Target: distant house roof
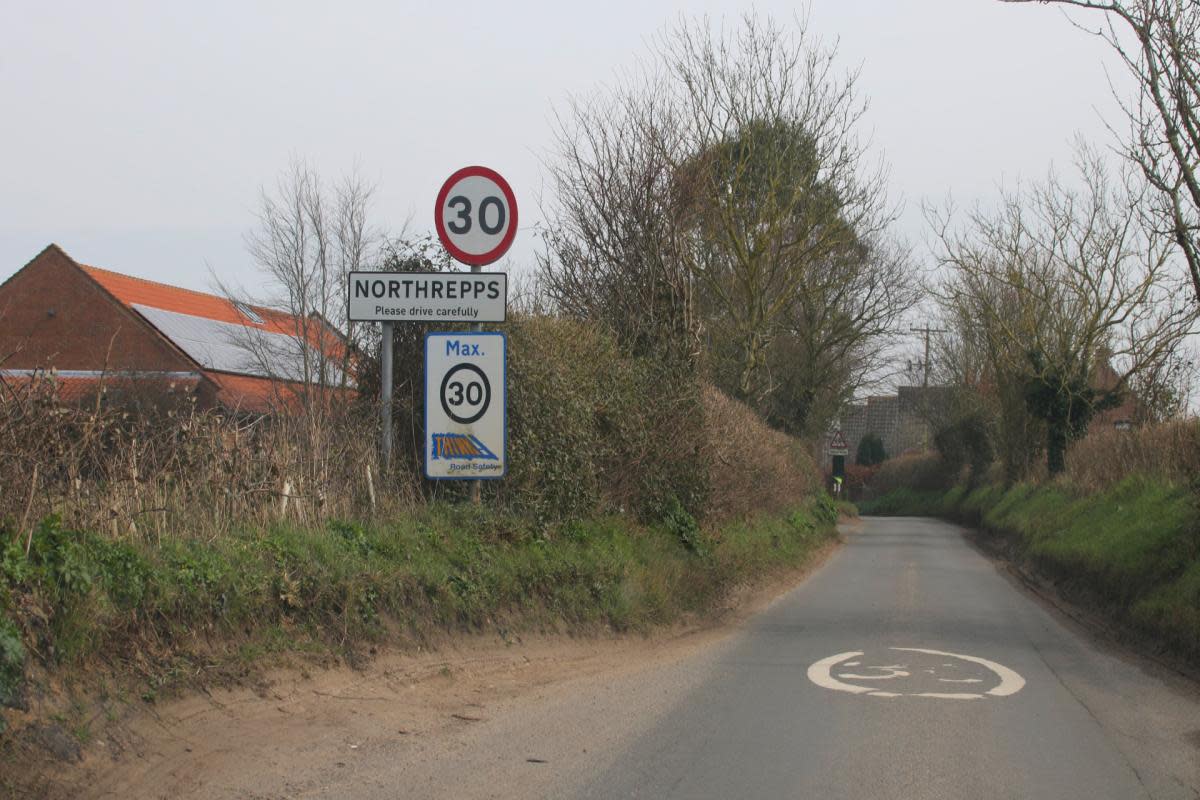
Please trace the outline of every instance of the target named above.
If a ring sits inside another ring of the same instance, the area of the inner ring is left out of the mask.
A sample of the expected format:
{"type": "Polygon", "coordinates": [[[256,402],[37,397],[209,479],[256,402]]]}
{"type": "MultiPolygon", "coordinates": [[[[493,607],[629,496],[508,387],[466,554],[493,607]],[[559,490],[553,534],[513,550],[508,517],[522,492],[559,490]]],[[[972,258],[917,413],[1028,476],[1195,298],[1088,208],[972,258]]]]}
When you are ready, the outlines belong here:
{"type": "MultiPolygon", "coordinates": [[[[302,318],[283,311],[131,276],[76,261],[54,244],[43,250],[60,255],[127,311],[137,316],[195,367],[179,374],[136,369],[119,373],[122,379],[160,384],[172,391],[203,388],[204,396],[231,410],[264,412],[280,406],[293,406],[301,388],[307,384],[354,387],[332,362],[341,361],[347,352],[347,342],[336,328],[317,314],[302,318]],[[325,354],[324,374],[304,374],[306,360],[311,370],[321,359],[304,359],[307,354],[325,354]]],[[[53,394],[61,399],[78,399],[112,387],[117,374],[111,372],[108,384],[103,373],[86,371],[26,370],[0,370],[0,389],[22,385],[53,394]]],[[[40,256],[26,265],[26,270],[39,264],[40,256]]]]}
{"type": "MultiPolygon", "coordinates": [[[[123,304],[130,306],[140,305],[223,322],[266,327],[267,323],[257,323],[240,312],[236,304],[227,298],[126,275],[101,268],[80,263],[81,268],[123,304]]],[[[291,315],[275,310],[257,307],[249,307],[259,316],[272,322],[282,330],[292,321],[291,315]]]]}
{"type": "MultiPolygon", "coordinates": [[[[931,422],[946,414],[952,394],[951,387],[933,386],[899,386],[896,394],[869,396],[865,402],[848,404],[843,411],[840,430],[849,445],[850,455],[854,456],[863,437],[872,433],[880,438],[889,457],[898,455],[911,450],[923,449],[929,446],[933,433],[931,422]]],[[[826,458],[830,458],[826,447],[826,458]]]]}
{"type": "Polygon", "coordinates": [[[241,410],[254,412],[279,407],[291,408],[295,407],[297,383],[287,382],[242,375],[219,373],[206,373],[218,384],[217,401],[222,407],[232,410],[241,410]]]}
{"type": "MultiPolygon", "coordinates": [[[[345,351],[345,342],[331,325],[316,315],[306,321],[281,310],[237,302],[227,298],[130,276],[82,263],[78,266],[114,298],[140,316],[190,358],[218,386],[217,401],[229,409],[259,412],[277,406],[282,396],[294,395],[295,385],[304,383],[302,348],[339,358],[345,351]]],[[[341,371],[328,366],[323,382],[328,385],[341,385],[341,371]]],[[[307,376],[310,382],[318,382],[317,376],[307,376]]]]}

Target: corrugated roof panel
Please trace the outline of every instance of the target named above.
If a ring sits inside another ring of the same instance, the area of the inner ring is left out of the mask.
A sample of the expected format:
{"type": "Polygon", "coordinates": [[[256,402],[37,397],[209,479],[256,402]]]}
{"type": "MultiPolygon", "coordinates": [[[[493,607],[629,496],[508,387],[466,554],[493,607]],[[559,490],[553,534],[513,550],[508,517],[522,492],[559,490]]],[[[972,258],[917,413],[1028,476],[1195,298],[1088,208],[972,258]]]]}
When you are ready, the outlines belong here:
{"type": "Polygon", "coordinates": [[[80,264],[81,268],[120,302],[132,308],[148,307],[187,316],[227,323],[237,328],[279,334],[285,337],[304,337],[314,346],[320,346],[327,353],[345,354],[345,341],[332,326],[328,327],[315,317],[311,325],[284,311],[246,304],[226,298],[125,275],[96,267],[80,264]]]}
{"type": "MultiPolygon", "coordinates": [[[[189,356],[205,368],[224,372],[297,381],[303,381],[303,357],[301,340],[297,337],[253,327],[205,318],[138,304],[133,304],[136,310],[189,356]]],[[[332,369],[326,383],[335,385],[340,379],[340,371],[332,369]]]]}

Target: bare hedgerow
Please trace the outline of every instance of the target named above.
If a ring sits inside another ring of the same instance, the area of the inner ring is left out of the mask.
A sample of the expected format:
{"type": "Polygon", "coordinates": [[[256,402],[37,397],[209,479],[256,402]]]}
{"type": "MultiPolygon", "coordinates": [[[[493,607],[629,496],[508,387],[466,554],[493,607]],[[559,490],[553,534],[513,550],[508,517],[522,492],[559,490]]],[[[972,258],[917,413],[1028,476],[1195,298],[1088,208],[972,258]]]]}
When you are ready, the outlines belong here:
{"type": "Polygon", "coordinates": [[[373,416],[352,408],[332,412],[337,418],[314,444],[312,429],[299,414],[270,417],[236,417],[196,409],[190,397],[165,391],[156,404],[134,404],[116,378],[88,401],[63,403],[53,373],[30,384],[7,388],[0,398],[0,524],[25,536],[45,515],[58,514],[67,526],[104,532],[116,537],[157,536],[167,532],[214,537],[234,526],[263,525],[285,518],[313,525],[332,518],[362,517],[382,505],[403,506],[415,501],[416,487],[401,474],[396,485],[383,486],[378,469],[373,416]]]}
{"type": "Polygon", "coordinates": [[[703,458],[708,471],[709,493],[707,516],[710,523],[743,518],[757,514],[784,512],[820,488],[815,461],[801,441],[770,427],[749,407],[708,385],[703,391],[704,427],[705,432],[703,458]]]}
{"type": "Polygon", "coordinates": [[[1071,485],[1090,492],[1107,490],[1133,474],[1185,487],[1200,474],[1200,420],[1193,418],[1120,430],[1110,427],[1095,430],[1072,446],[1064,478],[1071,485]]]}

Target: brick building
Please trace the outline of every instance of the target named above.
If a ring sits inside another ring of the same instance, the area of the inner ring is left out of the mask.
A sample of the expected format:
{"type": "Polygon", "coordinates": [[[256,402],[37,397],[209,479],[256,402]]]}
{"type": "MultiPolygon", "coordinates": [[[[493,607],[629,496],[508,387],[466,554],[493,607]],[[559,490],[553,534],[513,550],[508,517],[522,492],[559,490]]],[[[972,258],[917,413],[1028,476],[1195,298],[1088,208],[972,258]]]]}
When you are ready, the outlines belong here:
{"type": "MultiPolygon", "coordinates": [[[[193,397],[200,408],[220,407],[232,412],[264,413],[287,403],[302,379],[303,348],[312,353],[344,352],[345,344],[338,331],[319,317],[305,322],[278,310],[235,303],[225,298],[145,280],[78,263],[53,243],[0,286],[0,393],[34,381],[50,382],[62,400],[80,399],[120,386],[193,397]]],[[[325,384],[336,385],[341,374],[327,373],[325,384]]]]}
{"type": "MultiPolygon", "coordinates": [[[[929,421],[937,418],[941,410],[947,408],[950,395],[949,387],[923,387],[901,386],[894,395],[868,397],[865,403],[850,404],[842,414],[841,429],[849,448],[847,463],[853,463],[860,441],[869,433],[879,436],[889,458],[906,452],[924,450],[932,446],[933,428],[929,421]]],[[[827,452],[824,461],[827,467],[832,461],[827,452]]]]}
{"type": "MultiPolygon", "coordinates": [[[[936,422],[945,419],[951,409],[952,387],[934,386],[930,387],[900,386],[895,395],[867,397],[866,402],[847,405],[841,419],[841,429],[849,450],[846,463],[853,463],[862,438],[869,433],[879,436],[889,459],[904,453],[932,449],[936,422]]],[[[1118,406],[1096,414],[1089,426],[1093,430],[1103,427],[1128,428],[1139,416],[1137,399],[1126,390],[1118,406]]],[[[1107,390],[1116,386],[1120,379],[1107,358],[1101,356],[1093,372],[1093,386],[1107,390]]],[[[826,438],[822,463],[828,470],[832,462],[826,438]]]]}

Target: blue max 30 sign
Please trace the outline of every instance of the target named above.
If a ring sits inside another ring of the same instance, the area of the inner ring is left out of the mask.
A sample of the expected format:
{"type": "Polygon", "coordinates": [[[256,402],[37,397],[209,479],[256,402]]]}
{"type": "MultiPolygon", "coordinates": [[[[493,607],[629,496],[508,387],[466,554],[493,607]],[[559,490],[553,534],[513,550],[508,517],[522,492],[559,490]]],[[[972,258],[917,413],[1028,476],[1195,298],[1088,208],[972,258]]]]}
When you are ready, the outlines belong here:
{"type": "Polygon", "coordinates": [[[487,332],[428,333],[425,340],[425,473],[429,479],[494,479],[503,477],[506,471],[506,341],[503,333],[487,332]]]}

